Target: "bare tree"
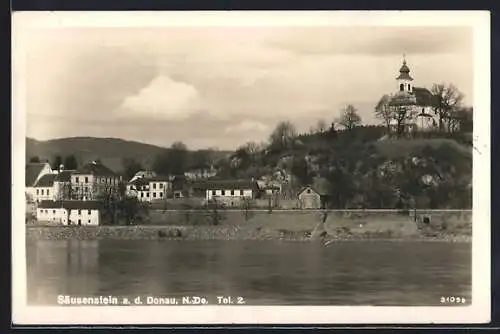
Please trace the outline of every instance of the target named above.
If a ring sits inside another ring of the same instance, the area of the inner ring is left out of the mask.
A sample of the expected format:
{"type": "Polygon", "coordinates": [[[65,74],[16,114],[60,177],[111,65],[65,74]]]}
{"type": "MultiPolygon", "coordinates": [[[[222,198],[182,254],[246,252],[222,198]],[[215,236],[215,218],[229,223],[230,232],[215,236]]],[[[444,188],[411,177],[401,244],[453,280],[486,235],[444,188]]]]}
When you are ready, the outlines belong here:
{"type": "Polygon", "coordinates": [[[390,127],[391,121],[394,117],[394,113],[389,104],[390,100],[390,96],[388,95],[384,95],[379,101],[375,107],[375,114],[377,118],[381,119],[383,123],[387,128],[388,133],[390,133],[391,128],[390,127]]]}
{"type": "Polygon", "coordinates": [[[270,144],[274,147],[282,149],[285,148],[289,148],[293,142],[294,139],[297,135],[296,129],[290,121],[285,121],[279,123],[273,131],[270,136],[270,144]]]}
{"type": "Polygon", "coordinates": [[[461,105],[464,95],[452,84],[445,85],[447,84],[441,83],[443,84],[434,84],[431,89],[431,93],[433,94],[435,104],[433,110],[438,114],[439,118],[439,130],[444,132],[445,122],[449,131],[451,131],[454,123],[453,120],[455,116],[455,113],[461,105]]]}
{"type": "Polygon", "coordinates": [[[357,112],[357,110],[354,106],[349,104],[343,110],[339,120],[338,119],[338,123],[342,125],[346,130],[350,131],[357,126],[361,124],[361,118],[357,112]]]}

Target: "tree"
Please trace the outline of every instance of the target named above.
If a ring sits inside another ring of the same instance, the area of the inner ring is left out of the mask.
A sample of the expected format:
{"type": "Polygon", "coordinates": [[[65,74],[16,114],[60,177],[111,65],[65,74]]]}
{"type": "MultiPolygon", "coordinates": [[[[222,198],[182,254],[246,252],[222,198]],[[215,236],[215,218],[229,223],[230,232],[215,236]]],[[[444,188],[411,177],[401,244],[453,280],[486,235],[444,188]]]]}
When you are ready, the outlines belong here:
{"type": "Polygon", "coordinates": [[[202,169],[209,168],[211,165],[211,161],[210,152],[206,150],[198,150],[191,153],[190,158],[189,167],[193,169],[202,169]]]}
{"type": "Polygon", "coordinates": [[[40,163],[40,158],[37,156],[32,156],[34,157],[30,157],[29,162],[32,163],[40,163]]]}
{"type": "Polygon", "coordinates": [[[52,169],[54,170],[58,170],[60,166],[61,165],[63,164],[63,160],[61,156],[60,155],[56,155],[52,163],[52,169]]]}
{"type": "Polygon", "coordinates": [[[78,163],[76,158],[74,155],[70,155],[65,157],[64,162],[65,169],[74,170],[76,170],[78,167],[78,163]]]}
{"type": "Polygon", "coordinates": [[[179,141],[173,143],[168,154],[170,162],[170,170],[171,174],[178,175],[183,175],[186,169],[188,160],[188,151],[186,145],[179,141]]]}
{"type": "Polygon", "coordinates": [[[153,162],[153,169],[156,173],[166,175],[183,175],[187,167],[189,160],[188,151],[186,145],[181,142],[174,142],[169,150],[165,150],[156,156],[153,162]]]}
{"type": "Polygon", "coordinates": [[[361,124],[361,118],[357,112],[357,109],[352,105],[347,105],[343,110],[339,120],[338,119],[338,123],[342,125],[343,127],[349,131],[350,131],[355,127],[361,124]]]}
{"type": "Polygon", "coordinates": [[[387,132],[390,133],[390,127],[391,121],[393,118],[393,112],[389,104],[390,100],[390,96],[388,95],[384,95],[379,101],[376,106],[375,109],[375,114],[377,118],[381,119],[383,123],[387,128],[387,132]]]}
{"type": "Polygon", "coordinates": [[[318,133],[323,134],[327,129],[327,125],[325,120],[323,119],[319,119],[321,120],[318,120],[316,128],[318,133]]]}
{"type": "Polygon", "coordinates": [[[297,135],[296,129],[290,121],[283,121],[278,124],[271,134],[269,140],[272,147],[276,149],[285,149],[290,148],[294,140],[297,135]]]}
{"type": "Polygon", "coordinates": [[[136,161],[134,158],[125,158],[122,160],[122,164],[125,176],[126,176],[127,180],[129,180],[139,171],[143,170],[143,167],[140,162],[136,161]]]}
{"type": "Polygon", "coordinates": [[[441,83],[443,84],[434,84],[431,89],[431,93],[433,94],[435,103],[433,109],[437,114],[439,118],[439,130],[444,131],[446,124],[449,132],[452,128],[454,115],[457,110],[461,105],[464,95],[452,84],[445,85],[447,84],[441,83]]]}

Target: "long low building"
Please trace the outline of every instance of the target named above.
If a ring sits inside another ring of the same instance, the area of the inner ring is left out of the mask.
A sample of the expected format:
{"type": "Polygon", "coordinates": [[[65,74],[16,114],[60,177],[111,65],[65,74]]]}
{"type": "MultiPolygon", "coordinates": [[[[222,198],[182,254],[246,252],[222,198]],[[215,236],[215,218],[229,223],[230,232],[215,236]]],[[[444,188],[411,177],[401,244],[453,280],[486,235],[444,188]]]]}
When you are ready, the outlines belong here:
{"type": "Polygon", "coordinates": [[[76,201],[72,200],[64,201],[58,201],[44,200],[38,206],[36,216],[38,222],[42,222],[59,225],[85,225],[96,226],[100,225],[101,221],[102,206],[100,202],[94,201],[76,201]]]}

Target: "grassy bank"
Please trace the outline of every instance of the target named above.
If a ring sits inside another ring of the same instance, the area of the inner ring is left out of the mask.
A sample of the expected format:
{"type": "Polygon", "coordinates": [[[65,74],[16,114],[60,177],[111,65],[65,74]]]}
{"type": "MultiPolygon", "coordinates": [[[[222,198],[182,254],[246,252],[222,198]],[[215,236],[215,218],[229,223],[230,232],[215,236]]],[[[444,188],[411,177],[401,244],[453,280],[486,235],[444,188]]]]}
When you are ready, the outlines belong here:
{"type": "Polygon", "coordinates": [[[415,221],[412,216],[389,213],[330,213],[323,225],[321,213],[308,211],[282,212],[251,212],[247,214],[235,211],[221,213],[221,218],[217,225],[211,225],[205,212],[172,212],[166,211],[153,214],[148,224],[137,226],[101,226],[97,227],[41,226],[27,226],[27,239],[32,240],[98,239],[149,240],[177,239],[188,240],[283,240],[306,241],[323,239],[344,240],[369,240],[373,239],[470,241],[472,228],[470,214],[458,213],[423,214],[415,221]],[[429,221],[423,222],[423,216],[430,217],[429,221]]]}

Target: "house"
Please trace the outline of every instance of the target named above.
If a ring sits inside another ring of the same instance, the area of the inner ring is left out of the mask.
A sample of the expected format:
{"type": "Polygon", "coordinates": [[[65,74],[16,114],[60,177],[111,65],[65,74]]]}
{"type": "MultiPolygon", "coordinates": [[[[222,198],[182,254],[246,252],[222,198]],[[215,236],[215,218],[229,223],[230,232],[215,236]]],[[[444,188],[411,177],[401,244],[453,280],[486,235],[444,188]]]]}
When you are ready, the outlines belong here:
{"type": "Polygon", "coordinates": [[[311,186],[307,186],[303,188],[302,188],[300,192],[298,193],[298,197],[301,209],[319,209],[322,207],[321,194],[311,186]]]}
{"type": "Polygon", "coordinates": [[[265,196],[268,196],[281,194],[282,190],[282,185],[280,182],[274,181],[269,181],[260,180],[256,181],[259,187],[260,193],[265,196]]]}
{"type": "Polygon", "coordinates": [[[57,175],[55,174],[45,174],[36,182],[34,186],[33,197],[34,202],[39,203],[44,200],[55,200],[57,196],[57,190],[54,185],[55,180],[57,175]]]}
{"type": "Polygon", "coordinates": [[[71,195],[72,199],[81,200],[94,200],[100,193],[112,191],[117,191],[122,178],[116,174],[111,170],[100,162],[96,161],[89,162],[71,174],[71,195]]]}
{"type": "Polygon", "coordinates": [[[102,207],[100,202],[94,201],[77,201],[73,200],[65,201],[53,201],[45,200],[40,203],[37,209],[36,217],[38,222],[62,225],[84,225],[97,226],[100,224],[102,207]]]}
{"type": "Polygon", "coordinates": [[[236,180],[208,180],[205,185],[205,199],[208,201],[214,200],[221,201],[231,206],[239,205],[240,201],[245,198],[250,199],[257,198],[259,191],[258,183],[254,181],[236,180]]]}
{"type": "MultiPolygon", "coordinates": [[[[406,115],[414,115],[413,118],[405,122],[404,126],[408,132],[421,131],[431,131],[438,128],[439,117],[433,109],[435,102],[435,98],[431,92],[426,88],[414,86],[414,78],[410,75],[410,71],[405,58],[396,78],[398,92],[391,94],[391,98],[389,102],[389,106],[395,108],[399,108],[406,111],[406,115]]],[[[390,126],[395,132],[398,125],[396,119],[391,119],[390,126]]]]}
{"type": "Polygon", "coordinates": [[[137,197],[139,201],[148,202],[158,200],[162,200],[166,198],[168,193],[172,190],[172,184],[168,176],[155,176],[153,177],[141,177],[127,184],[127,195],[130,196],[137,197]]]}
{"type": "Polygon", "coordinates": [[[30,163],[26,164],[25,169],[25,188],[27,201],[30,202],[34,201],[36,192],[34,187],[38,180],[43,176],[48,174],[52,174],[52,170],[50,164],[45,162],[46,163],[30,163]]]}

